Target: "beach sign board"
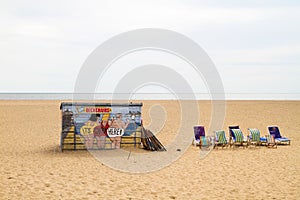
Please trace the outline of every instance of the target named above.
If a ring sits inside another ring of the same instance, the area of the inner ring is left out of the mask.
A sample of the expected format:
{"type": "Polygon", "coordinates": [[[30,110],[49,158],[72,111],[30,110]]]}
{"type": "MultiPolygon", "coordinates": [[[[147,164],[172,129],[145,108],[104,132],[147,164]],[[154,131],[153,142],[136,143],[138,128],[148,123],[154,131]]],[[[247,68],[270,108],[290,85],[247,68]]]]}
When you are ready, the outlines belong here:
{"type": "Polygon", "coordinates": [[[85,148],[108,148],[109,145],[105,145],[110,142],[112,147],[120,147],[117,145],[127,144],[131,143],[135,145],[140,142],[142,121],[141,113],[142,103],[118,104],[100,103],[96,104],[88,103],[62,103],[60,108],[62,113],[62,125],[61,146],[63,149],[69,138],[73,141],[68,143],[73,145],[72,149],[81,146],[78,144],[84,144],[85,148]],[[119,138],[123,138],[118,140],[121,144],[114,143],[114,138],[119,138]],[[99,142],[100,141],[108,141],[104,144],[99,142]],[[134,139],[132,141],[128,138],[134,139]]]}

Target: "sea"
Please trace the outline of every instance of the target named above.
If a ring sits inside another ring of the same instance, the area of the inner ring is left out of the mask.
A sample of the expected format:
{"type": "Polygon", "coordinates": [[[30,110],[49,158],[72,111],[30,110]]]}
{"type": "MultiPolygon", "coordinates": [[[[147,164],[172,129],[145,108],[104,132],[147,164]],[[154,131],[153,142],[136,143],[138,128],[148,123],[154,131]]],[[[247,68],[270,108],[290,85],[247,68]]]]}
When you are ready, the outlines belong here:
{"type": "Polygon", "coordinates": [[[68,92],[70,93],[0,93],[0,100],[300,100],[300,93],[227,93],[221,94],[199,93],[181,93],[177,94],[167,93],[133,93],[135,94],[121,93],[118,94],[114,93],[74,93],[68,92]]]}

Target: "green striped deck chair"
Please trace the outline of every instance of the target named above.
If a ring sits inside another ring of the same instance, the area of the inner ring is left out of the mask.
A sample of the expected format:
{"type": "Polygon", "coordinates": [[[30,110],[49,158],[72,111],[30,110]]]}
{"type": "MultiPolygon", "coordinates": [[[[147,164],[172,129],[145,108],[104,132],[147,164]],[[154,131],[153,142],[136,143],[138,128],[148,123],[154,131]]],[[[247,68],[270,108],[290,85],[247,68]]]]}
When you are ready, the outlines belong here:
{"type": "Polygon", "coordinates": [[[259,129],[255,128],[248,128],[248,129],[250,133],[249,139],[250,139],[251,144],[258,145],[265,145],[267,141],[266,138],[267,137],[260,137],[261,135],[259,129]]]}
{"type": "Polygon", "coordinates": [[[256,146],[257,145],[261,145],[260,133],[259,129],[255,128],[248,128],[248,129],[250,133],[249,140],[250,138],[250,143],[256,146]]]}
{"type": "Polygon", "coordinates": [[[215,147],[220,146],[224,147],[228,145],[228,144],[225,132],[224,130],[218,130],[220,131],[215,131],[216,139],[214,148],[215,147]]]}
{"type": "Polygon", "coordinates": [[[244,136],[241,130],[239,129],[231,129],[235,137],[234,142],[233,140],[233,145],[236,146],[243,146],[243,148],[245,143],[247,148],[248,146],[248,142],[244,140],[244,136]]]}

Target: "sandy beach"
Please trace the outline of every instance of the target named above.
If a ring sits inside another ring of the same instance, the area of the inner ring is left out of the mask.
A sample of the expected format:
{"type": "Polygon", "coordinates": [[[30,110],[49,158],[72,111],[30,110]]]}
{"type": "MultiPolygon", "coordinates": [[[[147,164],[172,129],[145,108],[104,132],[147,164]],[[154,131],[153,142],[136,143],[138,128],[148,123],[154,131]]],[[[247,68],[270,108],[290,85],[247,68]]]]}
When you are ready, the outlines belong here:
{"type": "MultiPolygon", "coordinates": [[[[167,167],[154,172],[138,174],[133,174],[117,171],[99,162],[87,151],[68,151],[60,152],[59,146],[61,127],[61,114],[59,108],[61,101],[0,101],[0,132],[1,136],[0,151],[1,156],[0,175],[0,199],[300,199],[300,101],[226,101],[226,115],[223,128],[228,135],[228,125],[239,125],[244,133],[248,135],[247,128],[252,127],[259,128],[263,135],[267,134],[267,125],[278,125],[282,134],[290,138],[292,142],[290,146],[280,146],[276,149],[261,147],[213,150],[203,160],[199,155],[199,148],[192,146],[176,161],[167,167]]],[[[151,121],[148,114],[150,106],[157,104],[163,106],[168,114],[168,118],[162,130],[157,136],[163,144],[169,143],[177,129],[180,118],[178,114],[179,106],[178,101],[143,101],[144,105],[142,112],[145,126],[151,121]]],[[[211,121],[211,101],[199,101],[201,118],[200,124],[204,125],[207,131],[211,121]]],[[[193,134],[193,126],[190,133],[193,134]]]]}

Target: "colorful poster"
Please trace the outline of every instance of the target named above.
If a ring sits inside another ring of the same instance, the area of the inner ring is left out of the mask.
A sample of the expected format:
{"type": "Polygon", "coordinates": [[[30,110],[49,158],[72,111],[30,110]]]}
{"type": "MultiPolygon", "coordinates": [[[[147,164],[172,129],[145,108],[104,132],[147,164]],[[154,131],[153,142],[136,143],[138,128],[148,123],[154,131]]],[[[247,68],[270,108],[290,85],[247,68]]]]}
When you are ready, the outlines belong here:
{"type": "MultiPolygon", "coordinates": [[[[142,104],[131,104],[127,105],[122,104],[116,105],[110,105],[76,104],[70,104],[66,103],[61,105],[63,116],[72,116],[73,123],[74,129],[76,134],[80,135],[84,140],[87,148],[92,148],[94,144],[96,139],[98,147],[102,149],[105,145],[105,141],[109,138],[113,144],[113,148],[120,148],[121,136],[130,136],[135,137],[136,132],[142,124],[141,114],[141,110],[142,104]]],[[[68,124],[68,123],[65,117],[65,122],[62,124],[68,124]]]]}

